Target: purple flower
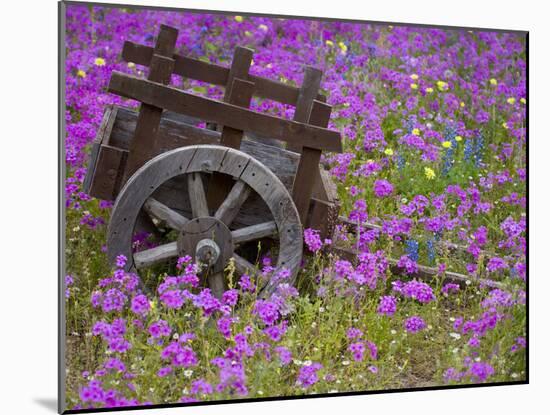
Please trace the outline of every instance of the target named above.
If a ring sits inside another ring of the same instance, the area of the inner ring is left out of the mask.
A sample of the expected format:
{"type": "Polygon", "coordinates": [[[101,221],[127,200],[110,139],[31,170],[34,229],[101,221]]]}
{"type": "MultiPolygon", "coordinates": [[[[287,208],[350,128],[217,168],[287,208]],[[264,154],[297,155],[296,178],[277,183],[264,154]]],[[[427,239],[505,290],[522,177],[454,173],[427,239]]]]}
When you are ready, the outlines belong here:
{"type": "Polygon", "coordinates": [[[217,326],[218,330],[226,339],[230,339],[231,337],[231,330],[232,318],[228,317],[221,317],[217,322],[217,326]]]}
{"type": "Polygon", "coordinates": [[[281,365],[285,366],[289,364],[292,360],[292,354],[286,347],[280,346],[275,347],[275,349],[279,357],[281,364],[281,365]]]}
{"type": "Polygon", "coordinates": [[[487,271],[490,272],[495,272],[499,270],[505,269],[509,268],[507,263],[504,259],[497,257],[492,257],[489,261],[487,265],[487,271]]]}
{"type": "Polygon", "coordinates": [[[396,312],[397,300],[395,297],[391,296],[382,296],[377,310],[378,314],[383,315],[392,316],[396,312]]]}
{"type": "Polygon", "coordinates": [[[352,354],[353,358],[355,361],[362,361],[364,357],[365,347],[364,343],[362,342],[354,342],[356,343],[351,343],[348,347],[348,352],[349,350],[352,354]]]}
{"type": "Polygon", "coordinates": [[[442,287],[441,292],[445,295],[449,295],[449,293],[455,293],[459,291],[460,287],[458,284],[452,283],[447,283],[442,287]]]}
{"type": "Polygon", "coordinates": [[[207,382],[203,379],[199,379],[195,381],[194,381],[191,386],[191,393],[197,395],[209,395],[213,393],[213,388],[210,383],[207,382]]]}
{"type": "Polygon", "coordinates": [[[305,389],[306,389],[313,385],[318,381],[318,377],[317,373],[323,366],[319,363],[313,363],[308,366],[302,366],[298,375],[297,384],[305,389]]]}
{"type": "Polygon", "coordinates": [[[263,322],[267,325],[271,325],[275,323],[275,322],[279,317],[279,312],[278,308],[276,304],[270,301],[264,300],[257,300],[254,307],[253,313],[259,316],[263,322]]]}
{"type": "Polygon", "coordinates": [[[166,376],[172,372],[172,367],[170,366],[166,366],[168,367],[163,367],[157,372],[157,376],[162,378],[166,376]]]}
{"type": "Polygon", "coordinates": [[[120,268],[122,268],[126,265],[127,261],[127,260],[126,256],[122,255],[118,255],[116,258],[116,266],[120,268]]]}
{"type": "Polygon", "coordinates": [[[146,296],[142,294],[141,294],[134,297],[131,302],[131,310],[136,314],[142,315],[142,316],[147,314],[150,308],[150,305],[148,300],[146,296]]]}
{"type": "Polygon", "coordinates": [[[156,322],[152,323],[149,327],[149,332],[152,337],[157,338],[164,336],[168,336],[171,334],[171,330],[167,322],[163,320],[159,320],[156,322]]]}
{"type": "Polygon", "coordinates": [[[475,362],[469,367],[468,374],[475,379],[483,383],[489,377],[494,374],[494,368],[490,364],[483,362],[475,362]]]}
{"type": "Polygon", "coordinates": [[[404,321],[404,328],[410,333],[416,333],[422,330],[426,327],[426,324],[422,318],[418,316],[411,316],[404,321]]]}
{"type": "Polygon", "coordinates": [[[349,328],[346,335],[349,340],[351,340],[362,337],[363,336],[363,332],[360,330],[356,328],[349,328]]]}
{"type": "Polygon", "coordinates": [[[310,228],[308,228],[304,230],[304,240],[309,250],[314,253],[320,250],[322,246],[322,242],[318,230],[314,230],[310,228]]]}
{"type": "Polygon", "coordinates": [[[374,182],[374,192],[376,196],[376,197],[381,198],[389,196],[393,191],[393,185],[389,182],[388,181],[383,179],[379,179],[374,182]]]}

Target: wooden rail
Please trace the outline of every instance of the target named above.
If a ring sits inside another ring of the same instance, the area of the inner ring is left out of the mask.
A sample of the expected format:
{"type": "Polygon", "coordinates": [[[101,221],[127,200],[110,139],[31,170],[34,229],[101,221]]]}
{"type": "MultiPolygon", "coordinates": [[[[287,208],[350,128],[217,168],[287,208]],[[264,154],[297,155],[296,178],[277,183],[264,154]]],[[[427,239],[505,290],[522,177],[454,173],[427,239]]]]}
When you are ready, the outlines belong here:
{"type": "Polygon", "coordinates": [[[140,101],[145,104],[198,118],[240,130],[297,144],[301,146],[336,152],[342,152],[341,138],[340,133],[326,129],[257,112],[231,104],[194,95],[180,90],[176,88],[115,71],[112,75],[108,88],[109,92],[140,101]]]}
{"type": "MultiPolygon", "coordinates": [[[[220,86],[227,86],[230,75],[230,69],[216,64],[209,63],[196,59],[173,53],[174,65],[173,73],[188,78],[220,86]]],[[[281,103],[296,106],[300,95],[300,88],[280,82],[257,76],[249,75],[248,80],[255,84],[255,88],[254,95],[264,98],[273,100],[281,103]]],[[[122,56],[125,61],[147,66],[149,66],[153,57],[153,48],[126,41],[123,47],[122,56]]],[[[317,94],[316,99],[322,102],[326,102],[326,97],[321,94],[317,94]]]]}

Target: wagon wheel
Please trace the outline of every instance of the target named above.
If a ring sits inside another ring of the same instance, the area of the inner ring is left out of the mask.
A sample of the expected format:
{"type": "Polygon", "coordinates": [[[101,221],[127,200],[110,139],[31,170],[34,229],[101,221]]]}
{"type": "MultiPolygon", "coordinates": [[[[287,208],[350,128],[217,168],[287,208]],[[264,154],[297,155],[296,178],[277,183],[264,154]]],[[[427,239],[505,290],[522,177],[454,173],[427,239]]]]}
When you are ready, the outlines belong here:
{"type": "MultiPolygon", "coordinates": [[[[159,262],[175,261],[178,256],[190,255],[208,271],[208,284],[216,297],[221,297],[226,286],[223,273],[225,265],[230,258],[234,259],[237,271],[242,274],[255,269],[252,264],[234,252],[235,245],[277,235],[279,240],[279,252],[275,273],[284,269],[290,270],[290,282],[294,282],[302,256],[302,228],[298,213],[290,195],[279,179],[264,165],[245,153],[226,147],[214,145],[196,145],[176,149],[159,155],[145,164],[128,180],[115,201],[108,229],[107,250],[109,260],[114,263],[118,254],[124,254],[128,259],[125,270],[136,272],[159,262]],[[132,239],[136,223],[142,209],[178,233],[178,240],[138,252],[132,252],[132,239]],[[171,179],[186,174],[192,217],[186,217],[151,197],[158,188],[171,179]],[[252,190],[256,192],[263,200],[270,210],[272,217],[261,223],[233,230],[228,229],[252,190]],[[211,212],[207,205],[205,191],[200,173],[219,172],[233,177],[235,182],[227,197],[215,212],[211,212]]],[[[264,293],[269,293],[277,286],[270,280],[264,288],[264,293]]]]}

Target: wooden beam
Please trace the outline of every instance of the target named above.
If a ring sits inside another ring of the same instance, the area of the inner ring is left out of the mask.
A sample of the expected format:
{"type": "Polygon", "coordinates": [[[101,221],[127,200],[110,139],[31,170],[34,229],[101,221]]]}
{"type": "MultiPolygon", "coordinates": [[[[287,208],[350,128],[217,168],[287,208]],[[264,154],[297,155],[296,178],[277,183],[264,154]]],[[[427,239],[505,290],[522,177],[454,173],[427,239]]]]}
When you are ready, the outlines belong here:
{"type": "MultiPolygon", "coordinates": [[[[151,158],[152,149],[157,147],[156,139],[163,109],[147,103],[142,103],[140,107],[134,138],[131,143],[125,174],[125,181],[146,162],[151,158]]],[[[173,54],[178,32],[174,29],[168,26],[162,25],[159,33],[150,63],[150,68],[148,76],[148,80],[163,84],[169,84],[174,65],[173,54]]]]}
{"type": "MultiPolygon", "coordinates": [[[[253,53],[251,49],[241,47],[237,47],[234,53],[223,100],[227,102],[244,108],[248,108],[254,91],[254,83],[247,81],[249,69],[251,65],[253,53]]],[[[214,173],[211,178],[208,189],[207,198],[209,205],[212,209],[217,209],[230,191],[233,181],[231,177],[224,174],[214,173]]],[[[233,148],[239,149],[243,135],[243,131],[226,126],[221,127],[221,135],[220,144],[233,148]]]]}
{"type": "Polygon", "coordinates": [[[341,136],[339,132],[292,121],[269,115],[260,113],[234,105],[198,96],[155,82],[113,71],[109,86],[109,91],[125,97],[137,100],[147,104],[237,129],[252,132],[261,136],[265,136],[288,142],[294,142],[305,147],[336,152],[342,152],[341,136]]]}
{"type": "MultiPolygon", "coordinates": [[[[184,77],[216,85],[226,86],[229,75],[230,69],[222,66],[201,61],[201,60],[183,56],[175,53],[172,58],[174,59],[174,73],[184,77]]],[[[262,77],[250,75],[248,79],[256,84],[255,95],[260,97],[295,106],[297,103],[300,92],[300,88],[262,77]]],[[[127,41],[123,45],[122,57],[125,61],[135,63],[140,65],[149,66],[153,55],[153,48],[127,41]]],[[[316,99],[324,102],[327,98],[321,94],[317,94],[316,99]]]]}
{"type": "Polygon", "coordinates": [[[237,244],[275,235],[277,232],[277,226],[275,221],[270,221],[261,223],[235,230],[231,232],[234,244],[237,244]]]}
{"type": "MultiPolygon", "coordinates": [[[[300,122],[314,124],[310,122],[310,116],[313,106],[313,102],[320,87],[322,75],[322,71],[312,66],[307,66],[305,69],[304,78],[298,94],[293,120],[300,122]]],[[[287,149],[297,152],[301,152],[302,146],[296,143],[287,143],[287,149]]]]}
{"type": "MultiPolygon", "coordinates": [[[[302,153],[296,174],[293,186],[293,199],[300,216],[301,222],[305,225],[310,205],[310,201],[313,191],[314,185],[316,180],[320,180],[319,175],[319,163],[322,150],[305,146],[302,149],[302,153]]],[[[315,100],[313,109],[309,118],[310,124],[322,127],[326,127],[329,121],[332,107],[329,105],[315,100]]]]}

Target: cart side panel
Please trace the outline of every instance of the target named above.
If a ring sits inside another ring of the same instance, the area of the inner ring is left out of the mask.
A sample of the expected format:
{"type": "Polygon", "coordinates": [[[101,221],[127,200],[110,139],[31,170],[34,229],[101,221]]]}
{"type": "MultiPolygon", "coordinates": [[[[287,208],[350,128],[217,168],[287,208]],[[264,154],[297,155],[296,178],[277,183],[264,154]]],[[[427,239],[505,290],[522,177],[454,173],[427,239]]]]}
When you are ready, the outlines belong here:
{"type": "Polygon", "coordinates": [[[99,148],[96,166],[94,173],[94,177],[91,184],[90,195],[103,200],[114,200],[120,189],[124,170],[128,154],[128,150],[123,150],[119,148],[103,144],[99,148]]]}

